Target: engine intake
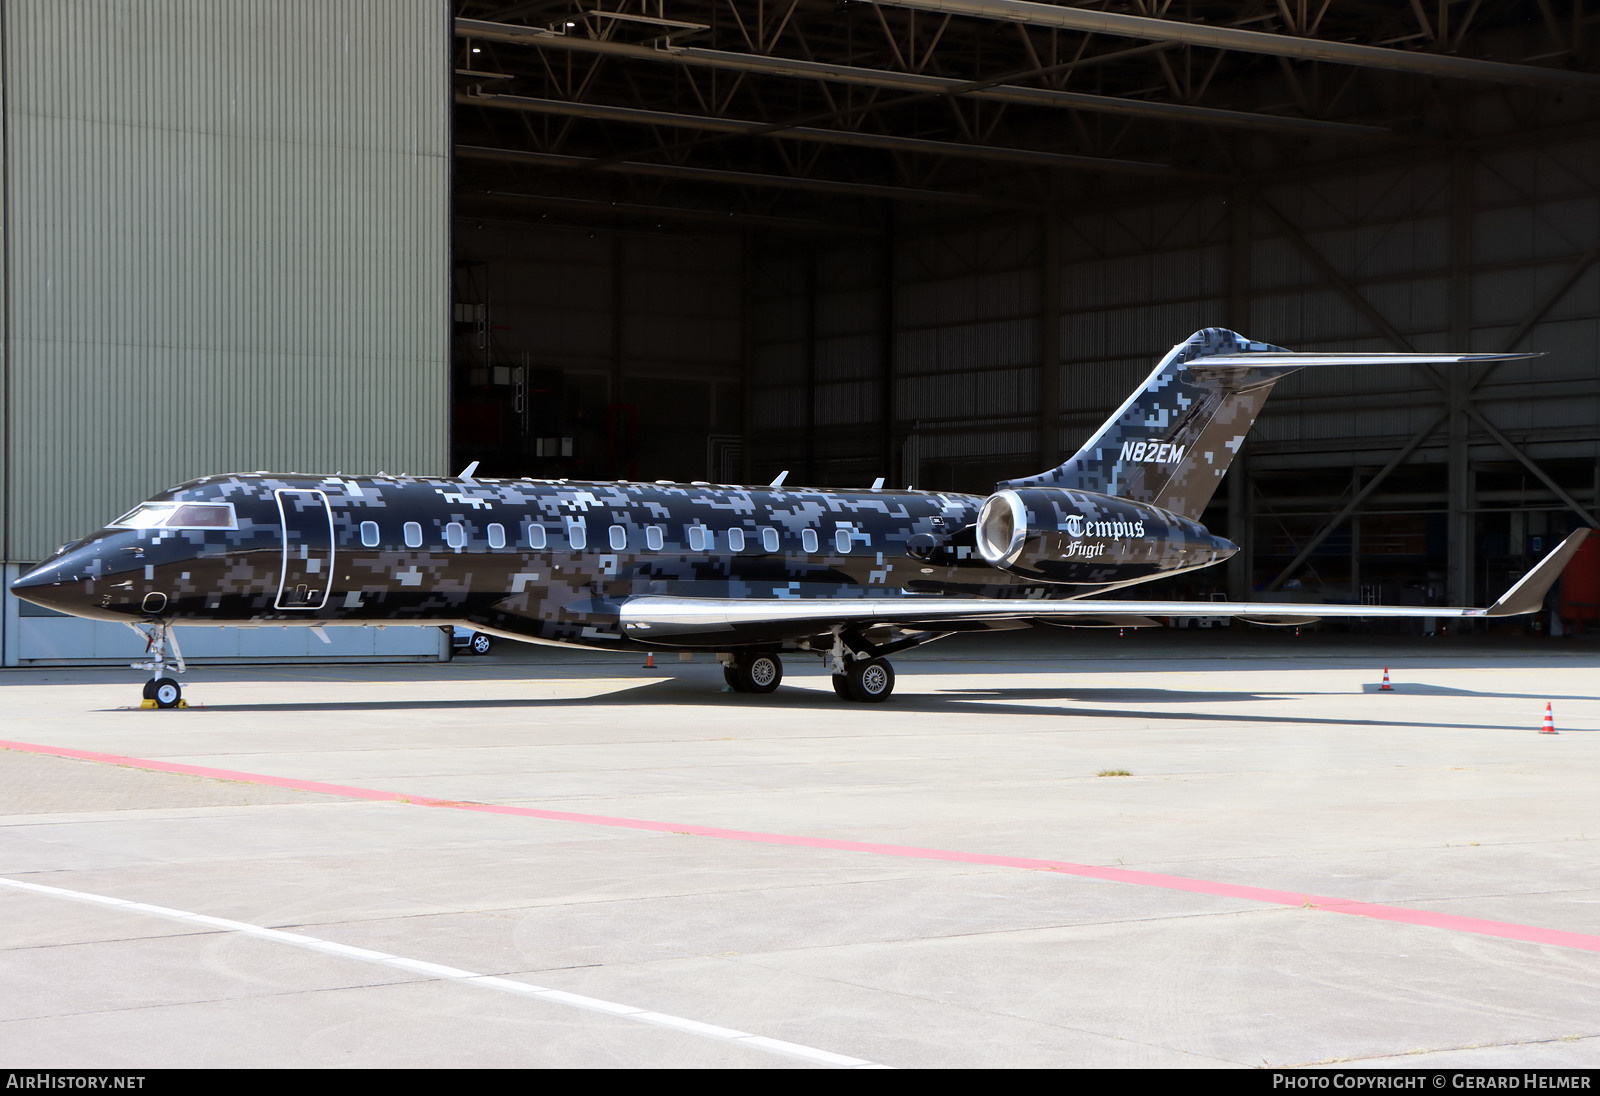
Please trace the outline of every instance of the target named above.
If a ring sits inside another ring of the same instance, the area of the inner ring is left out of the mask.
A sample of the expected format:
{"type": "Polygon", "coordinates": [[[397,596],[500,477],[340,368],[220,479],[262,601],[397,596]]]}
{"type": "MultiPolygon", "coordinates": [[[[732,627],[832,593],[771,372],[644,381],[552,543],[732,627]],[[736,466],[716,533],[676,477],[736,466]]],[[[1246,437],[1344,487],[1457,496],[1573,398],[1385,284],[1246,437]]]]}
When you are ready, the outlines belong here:
{"type": "Polygon", "coordinates": [[[1199,523],[1150,505],[1090,492],[1048,488],[1002,489],[985,502],[977,522],[976,543],[985,561],[1009,573],[1051,583],[1095,585],[1128,581],[1210,565],[1233,555],[1238,546],[1214,536],[1199,523]]]}

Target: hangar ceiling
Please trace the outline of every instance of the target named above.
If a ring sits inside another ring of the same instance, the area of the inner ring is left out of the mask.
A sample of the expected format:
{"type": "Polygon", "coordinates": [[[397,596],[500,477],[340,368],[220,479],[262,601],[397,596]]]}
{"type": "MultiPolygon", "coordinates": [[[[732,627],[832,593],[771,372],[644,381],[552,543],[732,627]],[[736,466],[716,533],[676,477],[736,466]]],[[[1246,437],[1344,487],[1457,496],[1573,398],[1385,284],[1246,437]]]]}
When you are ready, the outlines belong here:
{"type": "Polygon", "coordinates": [[[1106,196],[1219,183],[1355,159],[1403,157],[1547,120],[1565,99],[1590,107],[1600,82],[1592,61],[1598,18],[1581,3],[1552,0],[1263,0],[1217,3],[1141,0],[1061,5],[997,0],[463,0],[455,5],[458,199],[463,205],[517,203],[550,220],[733,225],[792,230],[877,230],[895,202],[947,212],[1034,210],[1106,196]]]}

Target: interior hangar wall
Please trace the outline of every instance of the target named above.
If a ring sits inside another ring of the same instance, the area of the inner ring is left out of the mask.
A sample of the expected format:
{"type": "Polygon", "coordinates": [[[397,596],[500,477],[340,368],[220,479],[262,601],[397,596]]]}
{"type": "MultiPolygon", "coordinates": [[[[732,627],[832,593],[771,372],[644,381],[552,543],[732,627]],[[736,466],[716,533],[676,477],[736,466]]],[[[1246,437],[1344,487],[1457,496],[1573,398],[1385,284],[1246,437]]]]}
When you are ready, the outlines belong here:
{"type": "MultiPolygon", "coordinates": [[[[449,23],[437,0],[338,0],[289,6],[222,0],[0,0],[3,150],[3,432],[0,441],[0,546],[7,577],[161,489],[202,474],[243,470],[443,473],[448,439],[449,253],[449,23]]],[[[6,595],[5,659],[125,657],[127,629],[37,616],[6,595]],[[72,631],[78,625],[119,633],[119,646],[72,631]]],[[[339,637],[351,653],[398,653],[391,639],[339,637]]],[[[213,653],[268,653],[273,644],[235,639],[213,653]]],[[[198,634],[186,653],[210,654],[198,634]]]]}
{"type": "MultiPolygon", "coordinates": [[[[1173,344],[1202,326],[1226,326],[1293,349],[1538,350],[1545,356],[1444,381],[1421,369],[1345,369],[1300,373],[1280,383],[1247,447],[1253,469],[1344,469],[1345,478],[1370,476],[1415,439],[1407,464],[1452,465],[1455,512],[1549,509],[1558,524],[1578,515],[1528,467],[1538,465],[1578,504],[1594,513],[1600,429],[1600,140],[1571,128],[1545,137],[1503,138],[1429,156],[1277,179],[1270,174],[1194,193],[1087,203],[1046,215],[903,226],[885,245],[821,241],[763,253],[754,288],[751,388],[752,475],[810,463],[816,479],[833,484],[881,474],[895,482],[982,491],[999,478],[1036,471],[1073,451],[1173,344]],[[1517,500],[1496,476],[1510,468],[1526,486],[1517,500]]],[[[1410,499],[1416,511],[1445,507],[1443,479],[1430,499],[1410,499]]],[[[1331,516],[1339,500],[1321,498],[1310,507],[1331,516]]]]}
{"type": "Polygon", "coordinates": [[[336,0],[287,8],[235,0],[4,0],[6,329],[4,560],[26,563],[99,526],[145,496],[196,475],[240,470],[443,473],[447,438],[449,129],[448,22],[436,0],[336,0]]]}
{"type": "Polygon", "coordinates": [[[485,475],[728,481],[742,476],[738,448],[742,426],[741,366],[742,254],[738,235],[653,232],[530,224],[509,218],[520,211],[496,207],[485,196],[462,194],[455,230],[454,461],[458,467],[477,459],[485,475]]]}

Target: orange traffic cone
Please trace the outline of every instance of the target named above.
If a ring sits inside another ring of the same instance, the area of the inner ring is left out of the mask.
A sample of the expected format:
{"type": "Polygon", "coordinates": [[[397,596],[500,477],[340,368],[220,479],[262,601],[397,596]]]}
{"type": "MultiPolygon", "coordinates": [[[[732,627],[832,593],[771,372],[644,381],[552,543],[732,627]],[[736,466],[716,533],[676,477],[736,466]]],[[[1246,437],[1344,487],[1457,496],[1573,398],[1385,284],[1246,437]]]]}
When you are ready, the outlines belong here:
{"type": "Polygon", "coordinates": [[[1551,703],[1547,701],[1546,711],[1540,733],[1545,734],[1558,734],[1553,723],[1553,713],[1551,703]]]}
{"type": "Polygon", "coordinates": [[[655,668],[653,660],[653,652],[647,652],[646,659],[643,668],[651,669],[655,668]]]}
{"type": "Polygon", "coordinates": [[[1390,681],[1389,670],[1385,667],[1383,675],[1383,680],[1379,691],[1393,691],[1390,681]]]}

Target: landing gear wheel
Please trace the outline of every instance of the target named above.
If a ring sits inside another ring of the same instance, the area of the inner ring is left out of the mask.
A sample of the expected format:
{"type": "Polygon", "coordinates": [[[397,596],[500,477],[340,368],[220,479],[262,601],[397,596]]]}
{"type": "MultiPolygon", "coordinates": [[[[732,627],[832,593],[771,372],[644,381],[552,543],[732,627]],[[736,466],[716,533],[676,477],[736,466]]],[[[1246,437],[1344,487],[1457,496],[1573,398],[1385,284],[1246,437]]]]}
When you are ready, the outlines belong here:
{"type": "Polygon", "coordinates": [[[154,700],[157,683],[155,679],[151,679],[144,684],[142,698],[146,700],[154,700]]]}
{"type": "Polygon", "coordinates": [[[850,662],[846,675],[846,688],[850,699],[860,702],[880,702],[886,700],[893,691],[895,676],[889,661],[882,659],[864,659],[850,662]]]}
{"type": "Polygon", "coordinates": [[[774,654],[740,655],[724,667],[725,680],[736,692],[757,693],[772,693],[782,681],[783,671],[781,660],[774,654]]]}
{"type": "Polygon", "coordinates": [[[469,649],[476,655],[487,655],[492,648],[493,640],[491,636],[483,633],[473,633],[468,642],[469,649]]]}
{"type": "Polygon", "coordinates": [[[181,689],[177,681],[171,678],[161,678],[153,681],[147,687],[147,697],[154,700],[159,707],[168,709],[177,707],[181,699],[181,689]]]}
{"type": "Polygon", "coordinates": [[[851,699],[848,687],[848,681],[845,674],[836,674],[830,674],[831,682],[833,689],[838,696],[844,699],[851,699]]]}

